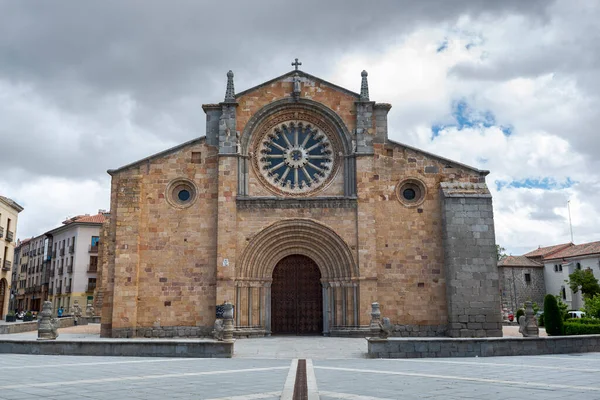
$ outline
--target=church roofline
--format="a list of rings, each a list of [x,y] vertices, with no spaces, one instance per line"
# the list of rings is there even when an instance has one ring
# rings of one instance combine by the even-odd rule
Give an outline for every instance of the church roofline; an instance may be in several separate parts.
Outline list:
[[[393,144],[398,145],[419,153],[435,158],[444,162],[447,162],[451,164],[477,172],[481,176],[486,176],[491,172],[488,170],[481,170],[476,168],[453,160],[431,153],[418,148],[413,147],[405,144],[388,139],[388,142]]]
[[[262,87],[266,86],[281,79],[289,76],[293,76],[296,72],[298,74],[325,84],[335,89],[343,92],[359,99],[360,98],[360,94],[347,89],[320,78],[307,73],[301,70],[291,70],[291,71],[255,86],[245,90],[236,94],[235,97],[237,99],[244,95]]]
[[[207,137],[202,135],[201,137],[188,141],[165,150],[154,154],[139,160],[116,169],[111,169],[107,170],[107,173],[112,176],[115,174],[136,166],[144,162],[148,162],[152,160],[172,153],[190,145],[194,144],[199,143]]]

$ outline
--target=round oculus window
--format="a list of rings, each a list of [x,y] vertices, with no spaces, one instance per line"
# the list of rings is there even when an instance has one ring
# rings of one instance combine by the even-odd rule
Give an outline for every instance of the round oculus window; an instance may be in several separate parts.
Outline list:
[[[177,194],[178,198],[181,202],[185,202],[189,200],[191,196],[190,192],[189,191],[185,189],[181,189]]]
[[[305,194],[323,186],[333,175],[332,172],[334,168],[335,160],[333,147],[327,135],[317,128],[310,124],[289,122],[279,125],[268,132],[262,139],[259,145],[258,166],[261,175],[276,191],[286,194]]]
[[[409,201],[413,201],[416,197],[416,191],[412,188],[407,188],[405,189],[404,189],[402,194],[405,200]]]
[[[191,205],[195,200],[196,196],[196,192],[195,185],[190,181],[186,179],[180,179],[170,183],[167,188],[167,199],[172,206],[179,207],[187,207]]]
[[[425,186],[420,180],[414,179],[408,179],[399,183],[396,187],[396,195],[399,201],[403,204],[407,206],[415,206],[420,204],[424,201],[426,192]]]

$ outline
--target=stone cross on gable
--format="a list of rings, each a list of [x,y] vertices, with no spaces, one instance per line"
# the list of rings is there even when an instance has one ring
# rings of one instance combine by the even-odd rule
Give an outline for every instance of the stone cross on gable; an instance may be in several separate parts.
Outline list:
[[[295,70],[298,70],[298,67],[303,64],[297,60],[299,59],[297,58],[295,58],[295,63],[294,61],[291,65],[295,67]]]

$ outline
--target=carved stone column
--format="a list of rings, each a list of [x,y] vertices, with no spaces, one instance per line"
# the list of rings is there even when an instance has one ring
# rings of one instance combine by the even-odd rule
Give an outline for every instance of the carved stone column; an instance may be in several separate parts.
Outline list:
[[[265,309],[266,313],[265,322],[265,335],[270,337],[271,333],[271,282],[269,282],[265,284]]]
[[[330,284],[325,281],[322,285],[322,290],[323,312],[323,336],[330,336],[329,327],[329,319],[330,315],[329,302],[329,290]]]

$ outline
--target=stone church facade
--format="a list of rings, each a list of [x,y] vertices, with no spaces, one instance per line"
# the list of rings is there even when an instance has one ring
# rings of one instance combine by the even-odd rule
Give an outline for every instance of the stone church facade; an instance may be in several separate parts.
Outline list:
[[[363,71],[360,93],[354,93],[297,69],[239,94],[234,92],[233,73],[229,71],[225,99],[222,103],[202,105],[206,116],[206,135],[108,173],[112,176],[110,221],[103,230],[98,298],[102,301],[102,337],[209,336],[215,321],[217,304],[234,303],[236,335],[241,336],[280,334],[359,335],[367,333],[372,302],[380,302],[382,316],[391,318],[396,336],[501,336],[500,302],[491,197],[485,183],[486,172],[389,140],[387,118],[391,105],[369,100],[367,73]]]

